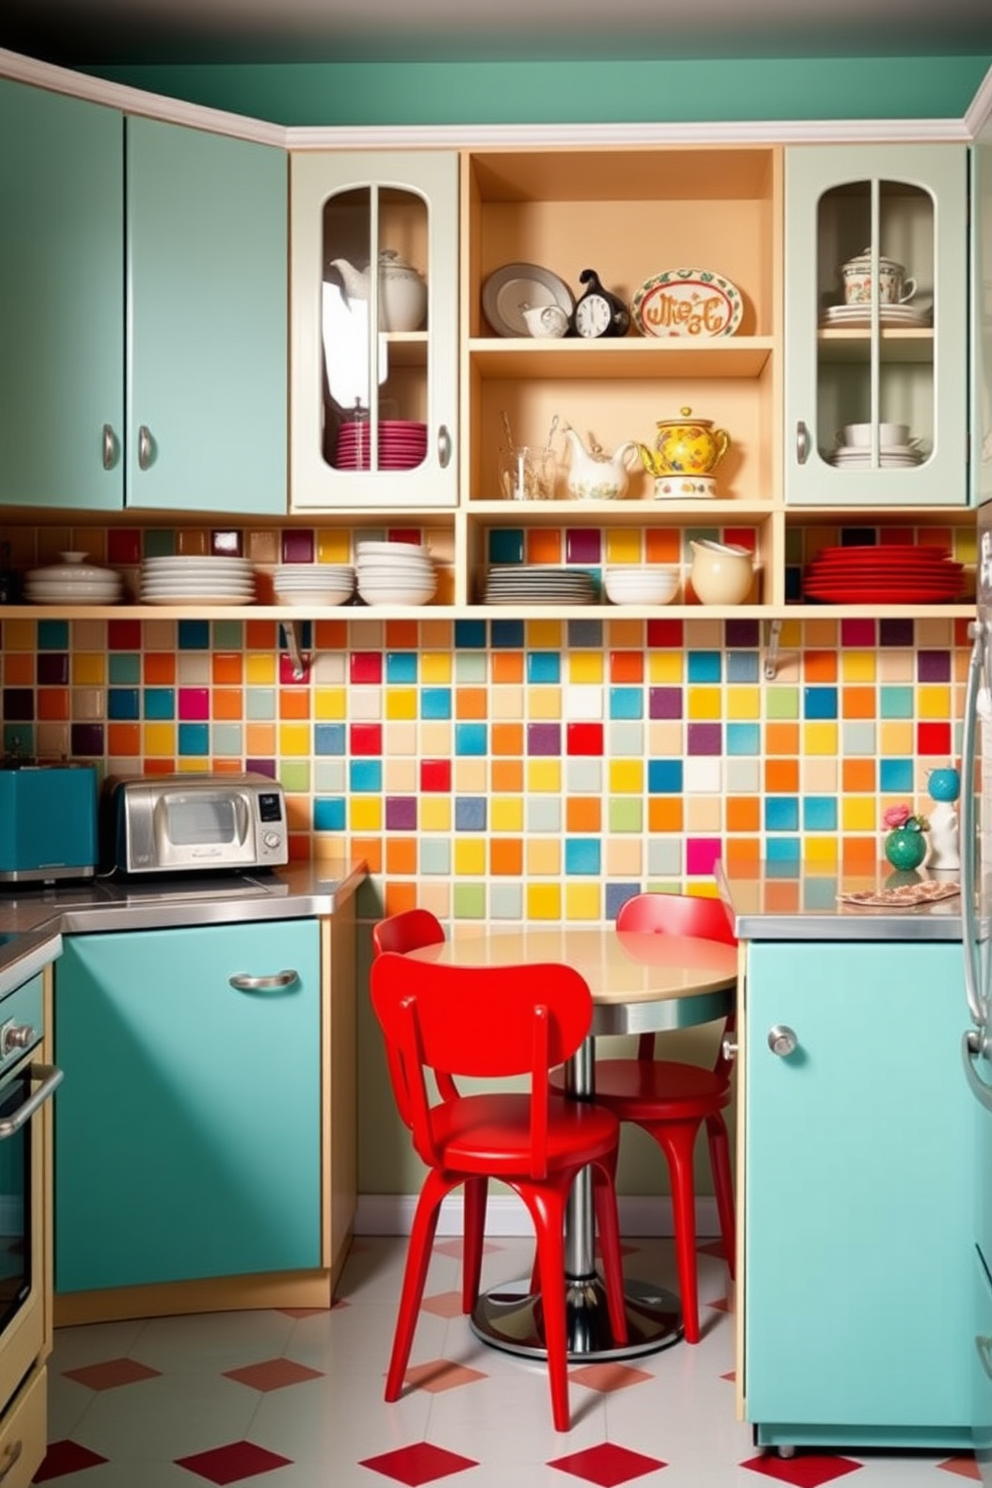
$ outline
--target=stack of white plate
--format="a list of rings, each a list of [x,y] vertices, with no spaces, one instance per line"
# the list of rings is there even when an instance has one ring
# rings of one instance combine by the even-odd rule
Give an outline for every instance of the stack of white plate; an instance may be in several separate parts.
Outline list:
[[[631,564],[615,567],[607,567],[604,572],[604,586],[608,599],[615,604],[666,604],[673,598],[678,587],[679,569],[673,566]]]
[[[276,599],[279,604],[299,606],[338,606],[352,597],[355,585],[355,571],[351,565],[337,564],[282,564],[273,571],[273,583]]]
[[[84,563],[86,552],[62,552],[62,563],[26,571],[24,583],[25,597],[31,602],[43,604],[99,605],[115,603],[123,597],[123,585],[121,576],[116,570]]]
[[[583,569],[551,566],[538,566],[530,569],[517,565],[495,565],[487,571],[483,602],[490,604],[556,604],[561,605],[592,604],[597,601],[596,583],[592,576]]]
[[[203,603],[244,606],[255,599],[255,580],[252,565],[245,559],[234,557],[178,556],[147,557],[140,567],[139,596],[141,603],[157,605],[177,605],[187,603]]]
[[[882,468],[905,468],[921,464],[926,457],[925,453],[912,444],[879,447],[878,466]],[[829,463],[838,468],[862,470],[872,468],[872,450],[864,446],[840,445],[832,451],[828,457]]]
[[[356,570],[358,594],[368,605],[420,605],[428,603],[436,592],[438,578],[428,548],[413,544],[369,540],[358,542]]]

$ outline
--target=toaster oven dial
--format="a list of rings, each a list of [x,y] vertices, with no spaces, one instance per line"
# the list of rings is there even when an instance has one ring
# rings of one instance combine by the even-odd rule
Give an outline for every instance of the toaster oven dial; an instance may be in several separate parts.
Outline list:
[[[38,1038],[34,1029],[31,1025],[20,1025],[10,1020],[0,1026],[0,1056],[5,1058],[16,1050],[28,1048]]]
[[[273,850],[279,847],[281,843],[281,839],[280,835],[274,832],[266,832],[263,837],[264,845],[268,848]]]

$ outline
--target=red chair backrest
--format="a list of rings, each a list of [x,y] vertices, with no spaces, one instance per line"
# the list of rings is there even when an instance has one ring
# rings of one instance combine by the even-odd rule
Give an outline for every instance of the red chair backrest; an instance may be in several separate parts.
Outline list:
[[[374,959],[371,969],[371,1000],[387,1044],[399,1057],[389,1062],[397,1104],[422,1159],[435,1167],[441,1164],[434,1142],[425,1072],[487,1080],[501,1080],[522,1075],[531,1075],[531,1174],[540,1178],[546,1171],[549,1071],[574,1055],[590,1029],[593,1006],[589,986],[577,971],[563,964],[464,967],[426,962],[387,952]]]
[[[373,927],[372,934],[373,945],[376,955],[386,952],[406,952],[444,941],[444,932],[439,920],[429,911],[419,907],[385,918]]]
[[[720,898],[664,893],[643,893],[624,902],[617,915],[616,928],[623,930],[705,938],[733,945],[737,943],[725,905]]]

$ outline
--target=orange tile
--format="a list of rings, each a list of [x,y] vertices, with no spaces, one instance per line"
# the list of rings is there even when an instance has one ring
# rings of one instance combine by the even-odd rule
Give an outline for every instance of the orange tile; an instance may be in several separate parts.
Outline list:
[[[385,631],[385,644],[388,649],[416,650],[419,645],[419,623],[414,620],[391,620],[386,622]]]
[[[530,564],[560,564],[562,560],[562,535],[559,529],[534,528],[525,534],[525,543],[526,561]]]
[[[4,659],[4,682],[6,686],[32,686],[35,679],[35,657],[33,653],[8,652]]]
[[[138,757],[141,751],[141,733],[140,724],[134,723],[112,722],[107,725],[107,751],[111,757]]]
[[[523,682],[524,673],[523,656],[522,652],[504,651],[494,651],[491,657],[491,671],[492,681],[496,683],[511,684]]]
[[[841,839],[841,861],[846,866],[864,866],[876,863],[879,857],[879,847],[875,839],[869,838],[852,837]]]
[[[867,686],[854,686],[841,689],[841,716],[845,719],[873,719],[876,715],[876,694],[874,688]]]
[[[645,560],[650,563],[678,564],[681,556],[681,530],[677,528],[650,529],[645,532]]]
[[[726,822],[727,830],[733,832],[752,832],[760,829],[760,800],[755,797],[728,797],[726,803]]]
[[[761,855],[761,843],[759,838],[745,837],[735,837],[727,839],[723,850],[728,863],[740,864],[745,863],[751,864],[760,861]]]
[[[356,836],[351,839],[349,846],[350,856],[358,860],[364,860],[369,873],[380,873],[382,869],[382,839],[377,837],[364,837]]]
[[[36,706],[37,718],[41,721],[64,721],[70,717],[70,692],[68,688],[54,687],[40,687],[37,692]]]
[[[384,894],[384,912],[388,916],[407,911],[417,907],[417,898],[418,890],[415,884],[386,882]]]
[[[769,759],[765,765],[765,790],[774,793],[796,793],[799,789],[799,762],[795,759]]]
[[[648,830],[652,832],[677,832],[683,829],[683,802],[680,796],[649,797],[648,804]]]
[[[490,769],[490,783],[492,792],[496,794],[521,794],[524,787],[524,769],[522,757],[508,759],[492,759]],[[497,752],[494,746],[493,753]]]
[[[342,651],[347,647],[348,627],[346,622],[334,620],[318,620],[314,626],[314,643],[317,650],[322,651]]]
[[[601,800],[597,797],[589,797],[579,796],[566,798],[566,830],[570,832],[583,833],[599,833],[602,828]]]
[[[503,722],[493,724],[491,731],[491,739],[490,746],[492,755],[522,757],[524,750],[524,732],[522,723]]]
[[[240,721],[243,717],[244,701],[242,688],[215,688],[211,695],[211,711],[214,721]]]
[[[764,744],[766,756],[798,756],[800,739],[798,723],[771,722],[766,725]]]
[[[310,695],[308,689],[298,688],[284,688],[279,691],[279,717],[283,720],[295,720],[308,719],[310,715]]]
[[[255,722],[246,724],[245,733],[245,751],[246,755],[255,757],[275,755],[276,751],[276,730],[274,724],[266,722]]]
[[[874,759],[862,758],[843,759],[842,766],[842,789],[846,794],[873,792],[876,788],[876,768]]]
[[[159,775],[172,774],[176,772],[176,761],[171,757],[154,757],[146,756],[143,765],[143,773],[150,775]]]
[[[488,695],[485,688],[460,687],[455,690],[455,717],[460,720],[470,719],[475,720],[487,718]]]
[[[644,653],[640,651],[611,651],[609,659],[609,676],[610,682],[617,685],[626,683],[631,684],[641,683],[644,678]]]
[[[242,682],[243,672],[243,657],[241,653],[220,653],[213,656],[211,664],[212,682],[214,686],[237,685]]]
[[[772,881],[767,882],[765,886],[765,906],[766,912],[795,912],[799,907],[799,884],[795,881]]]
[[[245,625],[245,649],[252,650],[273,651],[277,649],[278,638],[276,622],[264,620],[246,620]]]
[[[386,874],[413,875],[417,870],[417,839],[406,837],[388,837],[386,841]]]
[[[519,838],[496,838],[490,841],[490,871],[493,875],[504,876],[521,877],[523,869],[523,841]]]
[[[837,650],[807,650],[803,656],[803,667],[805,680],[809,683],[827,683],[835,681],[837,677]]]
[[[143,664],[143,683],[148,686],[161,686],[174,685],[176,678],[176,654],[171,652],[151,652],[144,655]]]

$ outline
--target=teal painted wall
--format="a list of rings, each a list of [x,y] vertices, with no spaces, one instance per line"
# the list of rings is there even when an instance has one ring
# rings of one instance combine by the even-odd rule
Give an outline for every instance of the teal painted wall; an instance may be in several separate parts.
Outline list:
[[[762,59],[504,62],[425,62],[112,66],[90,69],[96,75],[182,100],[293,126],[443,125],[702,122],[855,119],[961,119],[979,88],[992,56],[888,57],[884,58]]]

